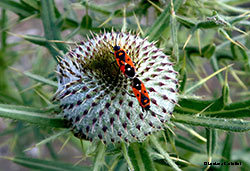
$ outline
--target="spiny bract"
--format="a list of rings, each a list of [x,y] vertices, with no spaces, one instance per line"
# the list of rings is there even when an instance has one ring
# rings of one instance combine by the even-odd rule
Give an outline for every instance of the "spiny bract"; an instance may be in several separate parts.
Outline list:
[[[165,54],[152,43],[135,35],[128,33],[118,33],[112,32],[93,36],[92,39],[83,42],[64,56],[59,58],[59,63],[57,68],[58,74],[58,88],[55,98],[60,101],[61,113],[66,120],[70,121],[73,131],[77,137],[97,141],[101,140],[105,143],[113,143],[123,141],[128,142],[143,141],[147,135],[164,128],[164,123],[170,119],[174,107],[177,102],[177,72],[175,72],[169,59]],[[114,57],[111,45],[115,47],[115,43],[126,51],[133,61],[136,68],[136,77],[142,81],[148,91],[151,102],[149,111],[143,112],[136,98],[129,95],[132,91],[131,84],[131,79],[125,77],[120,71]]]

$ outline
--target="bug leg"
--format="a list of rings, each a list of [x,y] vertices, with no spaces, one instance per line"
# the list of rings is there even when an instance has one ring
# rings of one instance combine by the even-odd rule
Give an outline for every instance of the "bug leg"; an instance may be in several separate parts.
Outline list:
[[[137,96],[130,94],[125,88],[124,90],[128,95],[132,97],[136,97]]]
[[[114,61],[109,64],[113,64],[117,61]]]
[[[114,67],[118,73],[116,77],[119,75],[119,71],[120,71],[115,65]],[[110,63],[110,65],[114,65],[116,61],[114,61]]]
[[[116,61],[114,61],[110,63],[110,65],[114,65]],[[116,68],[118,67],[114,66],[116,69],[116,70],[120,70]]]
[[[146,114],[144,118],[147,118],[148,114],[147,110],[146,113]]]
[[[144,113],[144,109],[145,108],[141,107],[142,109],[143,114]]]

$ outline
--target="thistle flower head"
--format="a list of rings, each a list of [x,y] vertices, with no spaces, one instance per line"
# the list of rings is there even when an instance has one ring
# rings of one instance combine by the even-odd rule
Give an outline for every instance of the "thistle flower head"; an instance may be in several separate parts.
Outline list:
[[[62,109],[61,113],[65,119],[69,120],[75,134],[80,138],[85,138],[95,141],[100,140],[106,143],[125,141],[126,142],[142,141],[150,134],[163,128],[165,123],[170,119],[173,109],[177,101],[177,72],[175,72],[169,59],[165,54],[152,43],[135,35],[128,33],[118,33],[112,32],[93,36],[92,38],[85,41],[59,59],[57,70],[59,74],[58,79],[58,89],[55,97],[60,101],[60,105]],[[135,77],[139,79],[146,87],[150,100],[150,109],[143,112],[139,102],[136,97],[131,97],[132,92],[133,79],[127,77],[120,71],[115,56],[110,52],[114,52],[113,47],[116,45],[124,50],[133,61],[136,71]]]

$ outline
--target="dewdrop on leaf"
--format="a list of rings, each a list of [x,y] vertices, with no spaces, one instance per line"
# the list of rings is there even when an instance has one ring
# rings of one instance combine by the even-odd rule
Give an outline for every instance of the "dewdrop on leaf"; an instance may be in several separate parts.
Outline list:
[[[93,141],[101,141],[105,143],[129,142],[144,141],[147,136],[154,132],[164,128],[164,123],[170,119],[172,112],[177,101],[177,73],[173,68],[168,56],[166,55],[152,43],[135,35],[128,33],[120,33],[112,32],[93,36],[92,38],[83,42],[64,56],[59,58],[59,63],[57,67],[58,79],[58,89],[56,93],[55,99],[59,101],[62,110],[61,113],[65,119],[69,121],[75,136]],[[135,77],[145,84],[150,100],[150,109],[143,112],[141,107],[136,97],[131,96],[132,90],[132,79],[124,75],[114,61],[116,60],[115,56],[110,52],[114,52],[112,46],[120,46],[132,60],[136,71]]]

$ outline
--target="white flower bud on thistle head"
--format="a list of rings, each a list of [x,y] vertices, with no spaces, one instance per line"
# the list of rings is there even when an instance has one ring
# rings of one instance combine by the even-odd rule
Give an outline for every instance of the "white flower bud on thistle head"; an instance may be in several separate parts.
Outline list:
[[[123,141],[127,142],[144,141],[146,136],[158,130],[163,129],[164,125],[170,118],[174,107],[177,102],[177,74],[174,70],[171,63],[166,55],[152,43],[135,35],[124,33],[118,33],[112,32],[94,36],[72,50],[66,55],[60,59],[57,69],[59,74],[58,79],[58,89],[56,95],[56,99],[60,101],[61,113],[70,123],[76,136],[80,138],[88,139],[92,141],[97,141],[101,140],[105,143],[114,143]],[[134,63],[136,72],[135,77],[139,79],[145,85],[150,101],[150,109],[143,112],[142,108],[137,98],[130,95],[133,94],[132,87],[133,83],[133,79],[125,76],[120,70],[116,61],[115,55],[111,53],[115,45],[120,46],[128,55]]]

